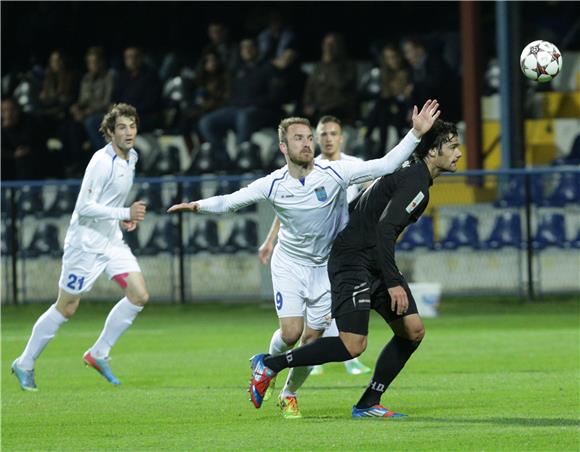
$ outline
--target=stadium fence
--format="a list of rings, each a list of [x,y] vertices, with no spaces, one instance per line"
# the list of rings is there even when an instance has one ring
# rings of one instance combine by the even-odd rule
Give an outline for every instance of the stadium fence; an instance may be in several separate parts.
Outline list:
[[[423,217],[404,232],[397,245],[397,263],[409,282],[440,282],[444,295],[516,295],[529,298],[555,294],[580,294],[580,167],[559,167],[554,168],[462,172],[439,177],[431,189],[431,202]],[[153,302],[192,302],[215,299],[226,300],[271,299],[271,281],[268,267],[260,264],[256,250],[269,230],[274,213],[266,201],[228,215],[169,215],[164,212],[173,203],[230,193],[258,178],[261,173],[239,176],[167,177],[136,179],[128,204],[138,199],[148,202],[148,214],[136,231],[125,235],[125,239],[136,255],[144,273]],[[72,181],[4,182],[1,189],[1,283],[2,303],[14,304],[45,301],[56,298],[64,238],[81,182]],[[110,300],[118,298],[119,289],[103,275],[84,300]]]

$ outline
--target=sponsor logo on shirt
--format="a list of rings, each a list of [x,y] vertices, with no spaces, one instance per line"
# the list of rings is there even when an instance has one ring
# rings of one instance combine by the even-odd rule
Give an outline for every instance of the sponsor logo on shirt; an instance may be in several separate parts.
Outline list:
[[[318,200],[322,202],[327,200],[328,196],[326,192],[325,187],[319,187],[315,189],[315,192]]]
[[[412,201],[408,204],[406,208],[406,212],[410,214],[420,203],[424,198],[426,196],[421,192],[423,191],[419,191],[419,192]]]

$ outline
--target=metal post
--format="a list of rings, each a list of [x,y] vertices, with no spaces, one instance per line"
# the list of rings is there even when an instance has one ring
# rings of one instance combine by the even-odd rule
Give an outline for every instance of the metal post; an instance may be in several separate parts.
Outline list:
[[[501,169],[524,166],[523,135],[522,97],[521,93],[522,86],[518,63],[520,39],[520,6],[518,2],[498,1],[496,5],[496,18],[497,52],[501,71],[500,84],[501,130]]]
[[[466,126],[465,142],[467,150],[467,169],[483,169],[482,131],[481,109],[482,79],[483,68],[481,54],[481,21],[480,6],[478,2],[470,1],[460,2],[463,72],[462,82],[463,104],[463,115]],[[475,177],[472,181],[480,181],[481,179]]]
[[[533,248],[532,239],[531,216],[531,206],[532,202],[531,195],[531,176],[529,172],[524,175],[525,193],[525,212],[526,220],[525,218],[527,253],[526,251],[527,261],[528,291],[528,300],[531,301],[535,299],[535,294],[533,276]]]
[[[179,283],[179,300],[181,304],[185,303],[185,254],[184,250],[185,246],[184,241],[184,236],[183,213],[178,213],[178,230],[179,238],[178,261]],[[182,182],[179,182],[177,189],[177,199],[183,199],[183,193]]]
[[[16,227],[17,219],[16,187],[10,187],[10,211],[11,223],[10,228],[11,228],[12,268],[12,288],[13,304],[18,305],[18,281],[17,256],[19,251],[17,234],[18,228]]]
[[[496,18],[497,50],[501,76],[499,89],[500,95],[501,138],[501,169],[507,169],[511,167],[511,156],[510,135],[512,128],[512,122],[509,113],[511,101],[510,79],[511,67],[510,54],[508,46],[506,45],[509,40],[509,7],[508,2],[502,1],[496,2]]]

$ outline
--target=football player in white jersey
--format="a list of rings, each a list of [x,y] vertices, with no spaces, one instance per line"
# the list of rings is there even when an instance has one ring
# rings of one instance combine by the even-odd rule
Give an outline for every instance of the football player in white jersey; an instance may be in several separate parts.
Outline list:
[[[344,140],[341,121],[334,116],[328,115],[320,118],[316,128],[316,140],[320,148],[320,154],[315,158],[315,162],[340,160],[349,161],[362,161],[358,158],[341,152]],[[288,415],[288,410],[298,406],[289,400],[296,397],[296,393],[305,380],[308,370],[303,368],[298,371],[293,369],[289,372],[287,380],[281,395],[283,414]],[[267,237],[259,248],[258,253],[261,262],[266,266],[272,253],[280,225],[279,219],[275,217]],[[348,374],[357,375],[370,373],[371,369],[360,362],[357,357],[343,363]],[[269,350],[270,355],[280,354],[288,350],[288,346],[279,339],[280,333],[278,329],[273,335]],[[369,182],[362,184],[349,186],[347,190],[347,202],[351,201]],[[326,328],[323,336],[338,336],[338,330],[333,319],[330,326]],[[310,375],[321,375],[323,371],[323,366],[313,366]],[[275,386],[275,381],[273,380],[263,400],[269,400]]]
[[[148,300],[149,295],[139,266],[129,247],[123,241],[121,228],[132,232],[139,222],[144,220],[146,209],[145,202],[136,201],[129,207],[124,206],[133,183],[135,168],[138,156],[133,147],[136,139],[139,119],[134,107],[121,103],[113,106],[103,119],[100,130],[109,143],[93,155],[87,167],[65,239],[58,295],[56,302],[37,319],[24,351],[12,364],[12,370],[23,390],[37,391],[34,375],[35,362],[45,347],[56,334],[61,325],[70,319],[77,309],[82,295],[90,290],[98,277],[103,271],[124,290],[125,295],[110,311],[102,331],[96,342],[83,356],[84,362],[104,376],[109,383],[119,386],[120,382],[112,373],[109,363],[109,352],[118,339],[129,327]]]
[[[276,340],[287,349],[293,347],[300,338],[307,343],[320,337],[329,324],[331,303],[330,288],[326,265],[333,240],[348,222],[348,206],[346,198],[346,191],[349,185],[362,183],[393,172],[411,155],[423,134],[427,132],[440,114],[438,101],[427,100],[420,113],[415,105],[413,112],[413,127],[397,146],[382,158],[368,161],[328,161],[315,162],[313,135],[309,120],[302,118],[288,118],[283,120],[278,127],[280,150],[286,157],[287,165],[231,194],[175,205],[169,208],[167,212],[222,213],[231,212],[265,199],[271,203],[280,222],[277,244],[272,254],[271,268],[275,306],[279,318],[280,326]],[[249,393],[255,406],[261,406],[264,392]],[[284,410],[294,417],[299,417],[300,413],[296,407]],[[295,398],[287,403],[295,404]],[[260,365],[252,361],[252,366]]]

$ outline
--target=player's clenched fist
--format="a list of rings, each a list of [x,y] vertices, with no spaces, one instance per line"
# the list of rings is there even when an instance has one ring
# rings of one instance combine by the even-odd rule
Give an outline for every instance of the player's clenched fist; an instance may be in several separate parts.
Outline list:
[[[130,217],[132,221],[143,221],[145,216],[146,210],[146,206],[145,202],[141,201],[136,201],[131,205],[130,210]]]
[[[125,231],[130,232],[136,229],[137,227],[137,221],[127,220],[123,220],[120,222],[121,228]]]

